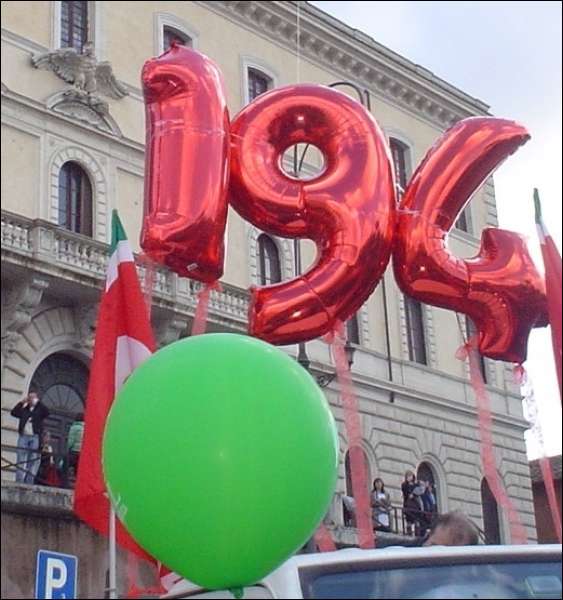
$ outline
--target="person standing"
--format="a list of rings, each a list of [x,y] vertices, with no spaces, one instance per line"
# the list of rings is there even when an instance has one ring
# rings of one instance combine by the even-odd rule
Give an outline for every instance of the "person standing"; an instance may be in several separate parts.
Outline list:
[[[40,465],[40,456],[39,449],[44,421],[49,415],[49,410],[39,399],[37,393],[31,391],[26,398],[16,404],[10,414],[19,420],[18,427],[17,460],[16,482],[33,484]]]
[[[375,530],[380,531],[390,532],[390,521],[391,503],[389,493],[386,492],[384,483],[381,478],[376,478],[373,483],[373,488],[371,494],[371,504],[373,511],[373,522]]]
[[[78,413],[69,430],[67,442],[67,452],[68,470],[67,479],[68,483],[74,483],[76,476],[81,449],[84,431],[84,413]]]
[[[420,495],[424,490],[416,480],[414,472],[407,469],[401,488],[403,499],[403,512],[407,525],[407,535],[413,535],[413,526],[419,522],[423,507]]]

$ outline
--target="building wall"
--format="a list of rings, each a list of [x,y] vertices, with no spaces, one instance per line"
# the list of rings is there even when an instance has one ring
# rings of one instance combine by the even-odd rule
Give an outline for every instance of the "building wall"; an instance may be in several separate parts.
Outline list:
[[[7,413],[26,390],[40,360],[56,350],[73,353],[87,362],[91,354],[97,302],[105,266],[111,209],[118,208],[129,236],[138,251],[142,206],[144,162],[144,111],[138,76],[145,59],[158,54],[158,24],[168,20],[193,35],[196,47],[216,60],[224,74],[232,116],[246,103],[244,68],[253,63],[269,73],[277,86],[296,82],[295,4],[286,2],[93,2],[92,34],[98,59],[109,60],[116,76],[130,92],[120,100],[108,98],[109,118],[88,125],[74,114],[57,112],[52,106],[68,86],[51,72],[31,67],[30,56],[56,48],[57,2],[4,2],[2,13],[2,202],[3,214],[2,263],[2,444],[14,445],[16,422]],[[386,277],[393,379],[388,378],[381,284],[360,314],[361,345],[356,352],[353,373],[361,403],[364,441],[372,476],[382,473],[397,505],[402,474],[423,460],[429,460],[439,476],[443,509],[463,508],[480,523],[480,469],[474,398],[468,382],[466,366],[454,357],[462,339],[454,313],[428,306],[424,308],[429,365],[408,362],[404,304],[389,268]],[[413,169],[444,129],[460,118],[486,112],[487,106],[308,5],[302,7],[300,81],[324,84],[341,79],[352,80],[370,91],[373,113],[388,136],[397,137],[409,145]],[[528,528],[530,539],[535,539],[534,515],[524,441],[520,398],[507,365],[487,361],[489,387],[495,418],[495,439],[498,469]],[[224,292],[212,295],[210,330],[243,331],[247,287],[256,281],[256,229],[229,210]],[[66,160],[77,160],[91,175],[95,200],[94,241],[62,231],[56,225],[58,172]],[[153,324],[162,345],[186,334],[194,312],[195,287],[171,274],[159,271],[153,295]],[[470,202],[472,232],[453,231],[449,239],[454,252],[462,257],[477,253],[481,228],[497,224],[493,182],[488,181]],[[327,347],[319,341],[306,346],[317,374],[335,369]],[[347,446],[336,382],[326,392],[339,424],[344,452]],[[292,242],[279,240],[285,277],[293,274]],[[330,512],[336,528],[341,527],[340,503],[337,497]],[[302,242],[305,266],[314,259],[313,244]],[[341,465],[338,493],[344,492],[344,471]]]
[[[559,543],[556,530],[554,526],[546,490],[543,481],[532,482],[532,490],[538,543]],[[556,479],[554,483],[557,502],[561,517],[562,495],[562,484],[561,479]]]

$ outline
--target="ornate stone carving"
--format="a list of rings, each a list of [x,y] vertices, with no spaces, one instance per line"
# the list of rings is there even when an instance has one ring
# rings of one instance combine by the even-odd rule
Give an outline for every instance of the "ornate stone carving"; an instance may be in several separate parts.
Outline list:
[[[103,131],[116,135],[121,136],[121,131],[116,122],[109,114],[109,109],[108,104],[96,95],[88,94],[85,92],[73,88],[58,92],[48,98],[46,104],[48,108],[58,113],[63,114],[72,119],[78,120]]]
[[[115,77],[109,61],[98,62],[95,56],[94,46],[90,43],[86,43],[81,54],[75,48],[63,48],[50,52],[33,55],[31,61],[36,68],[49,70],[53,72],[60,78],[73,86],[50,98],[48,102],[48,107],[88,123],[98,128],[115,133],[116,124],[110,121],[108,103],[98,94],[102,94],[117,99],[123,98],[130,93]]]
[[[76,342],[75,346],[80,349],[85,349],[89,352],[93,351],[95,337],[98,309],[98,304],[94,303],[90,303],[88,304],[79,305],[74,308],[74,313],[76,329],[78,335],[79,341]]]
[[[299,44],[303,58],[308,57],[336,73],[364,85],[374,92],[411,111],[442,128],[446,128],[464,117],[481,114],[487,114],[488,106],[435,76],[432,72],[403,58],[377,43],[370,36],[346,26],[307,3],[301,4]],[[297,40],[296,13],[296,2],[266,1],[199,0],[197,3],[270,37],[294,53]]]
[[[1,324],[1,341],[2,355],[7,358],[16,348],[22,331],[31,321],[34,309],[40,304],[44,291],[48,286],[47,280],[37,276],[33,277],[10,288],[3,287],[1,294],[2,317]]]
[[[157,343],[159,348],[167,345],[179,339],[182,334],[187,332],[188,322],[189,320],[173,316],[158,324],[155,329]]]

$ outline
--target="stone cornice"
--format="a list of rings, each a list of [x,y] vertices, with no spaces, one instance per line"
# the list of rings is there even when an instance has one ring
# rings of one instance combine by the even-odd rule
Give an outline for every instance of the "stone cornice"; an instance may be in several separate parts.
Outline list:
[[[377,96],[418,116],[442,129],[465,117],[487,113],[489,107],[484,103],[466,94],[422,67],[411,62],[381,45],[365,34],[348,26],[306,2],[300,2],[300,48],[301,56],[323,66],[338,75],[365,86]],[[238,23],[270,39],[292,51],[296,49],[297,32],[296,17],[296,1],[217,0],[199,0],[197,3]]]

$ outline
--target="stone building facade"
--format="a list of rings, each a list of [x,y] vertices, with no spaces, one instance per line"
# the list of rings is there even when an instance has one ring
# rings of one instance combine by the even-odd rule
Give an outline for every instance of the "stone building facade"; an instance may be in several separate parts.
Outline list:
[[[398,181],[401,186],[442,131],[462,117],[487,114],[488,106],[304,1],[292,1],[90,2],[2,2],[2,377],[1,382],[3,511],[27,492],[12,484],[16,423],[8,411],[32,387],[39,390],[54,415],[49,422],[52,440],[62,448],[69,423],[83,405],[96,322],[97,305],[106,268],[111,210],[117,208],[137,251],[142,214],[144,154],[144,108],[139,79],[143,61],[162,52],[174,37],[214,58],[224,74],[231,116],[260,91],[297,81],[329,84],[338,80],[351,82],[369,94],[370,108],[391,142]],[[453,356],[463,339],[454,313],[404,300],[389,269],[384,281],[356,316],[350,339],[355,348],[352,372],[360,403],[364,448],[371,478],[381,475],[398,506],[403,471],[423,467],[435,480],[440,511],[461,508],[483,527],[484,499],[474,398],[466,366]],[[222,290],[211,293],[209,330],[245,332],[249,285],[274,278],[291,278],[295,272],[293,241],[266,237],[230,210],[226,244],[226,264]],[[494,411],[494,428],[498,471],[519,510],[531,540],[536,540],[533,502],[525,445],[521,399],[508,365],[485,360],[483,366]],[[193,317],[198,285],[163,269],[155,272],[151,321],[161,346],[188,334]],[[482,228],[498,225],[492,179],[477,192],[450,237],[450,246],[460,257],[476,254]],[[61,79],[50,53],[71,45],[81,52],[87,40],[93,43],[96,62],[108,61],[111,71],[91,95]],[[346,459],[347,444],[337,383],[335,379],[324,389],[340,428],[342,455],[339,482],[328,521],[338,542],[354,541],[354,530],[345,526],[341,498],[347,490]],[[327,345],[311,341],[306,347],[314,375],[329,375],[335,371]],[[300,242],[304,269],[315,258],[312,243]],[[497,514],[499,538],[507,539],[503,514]]]

